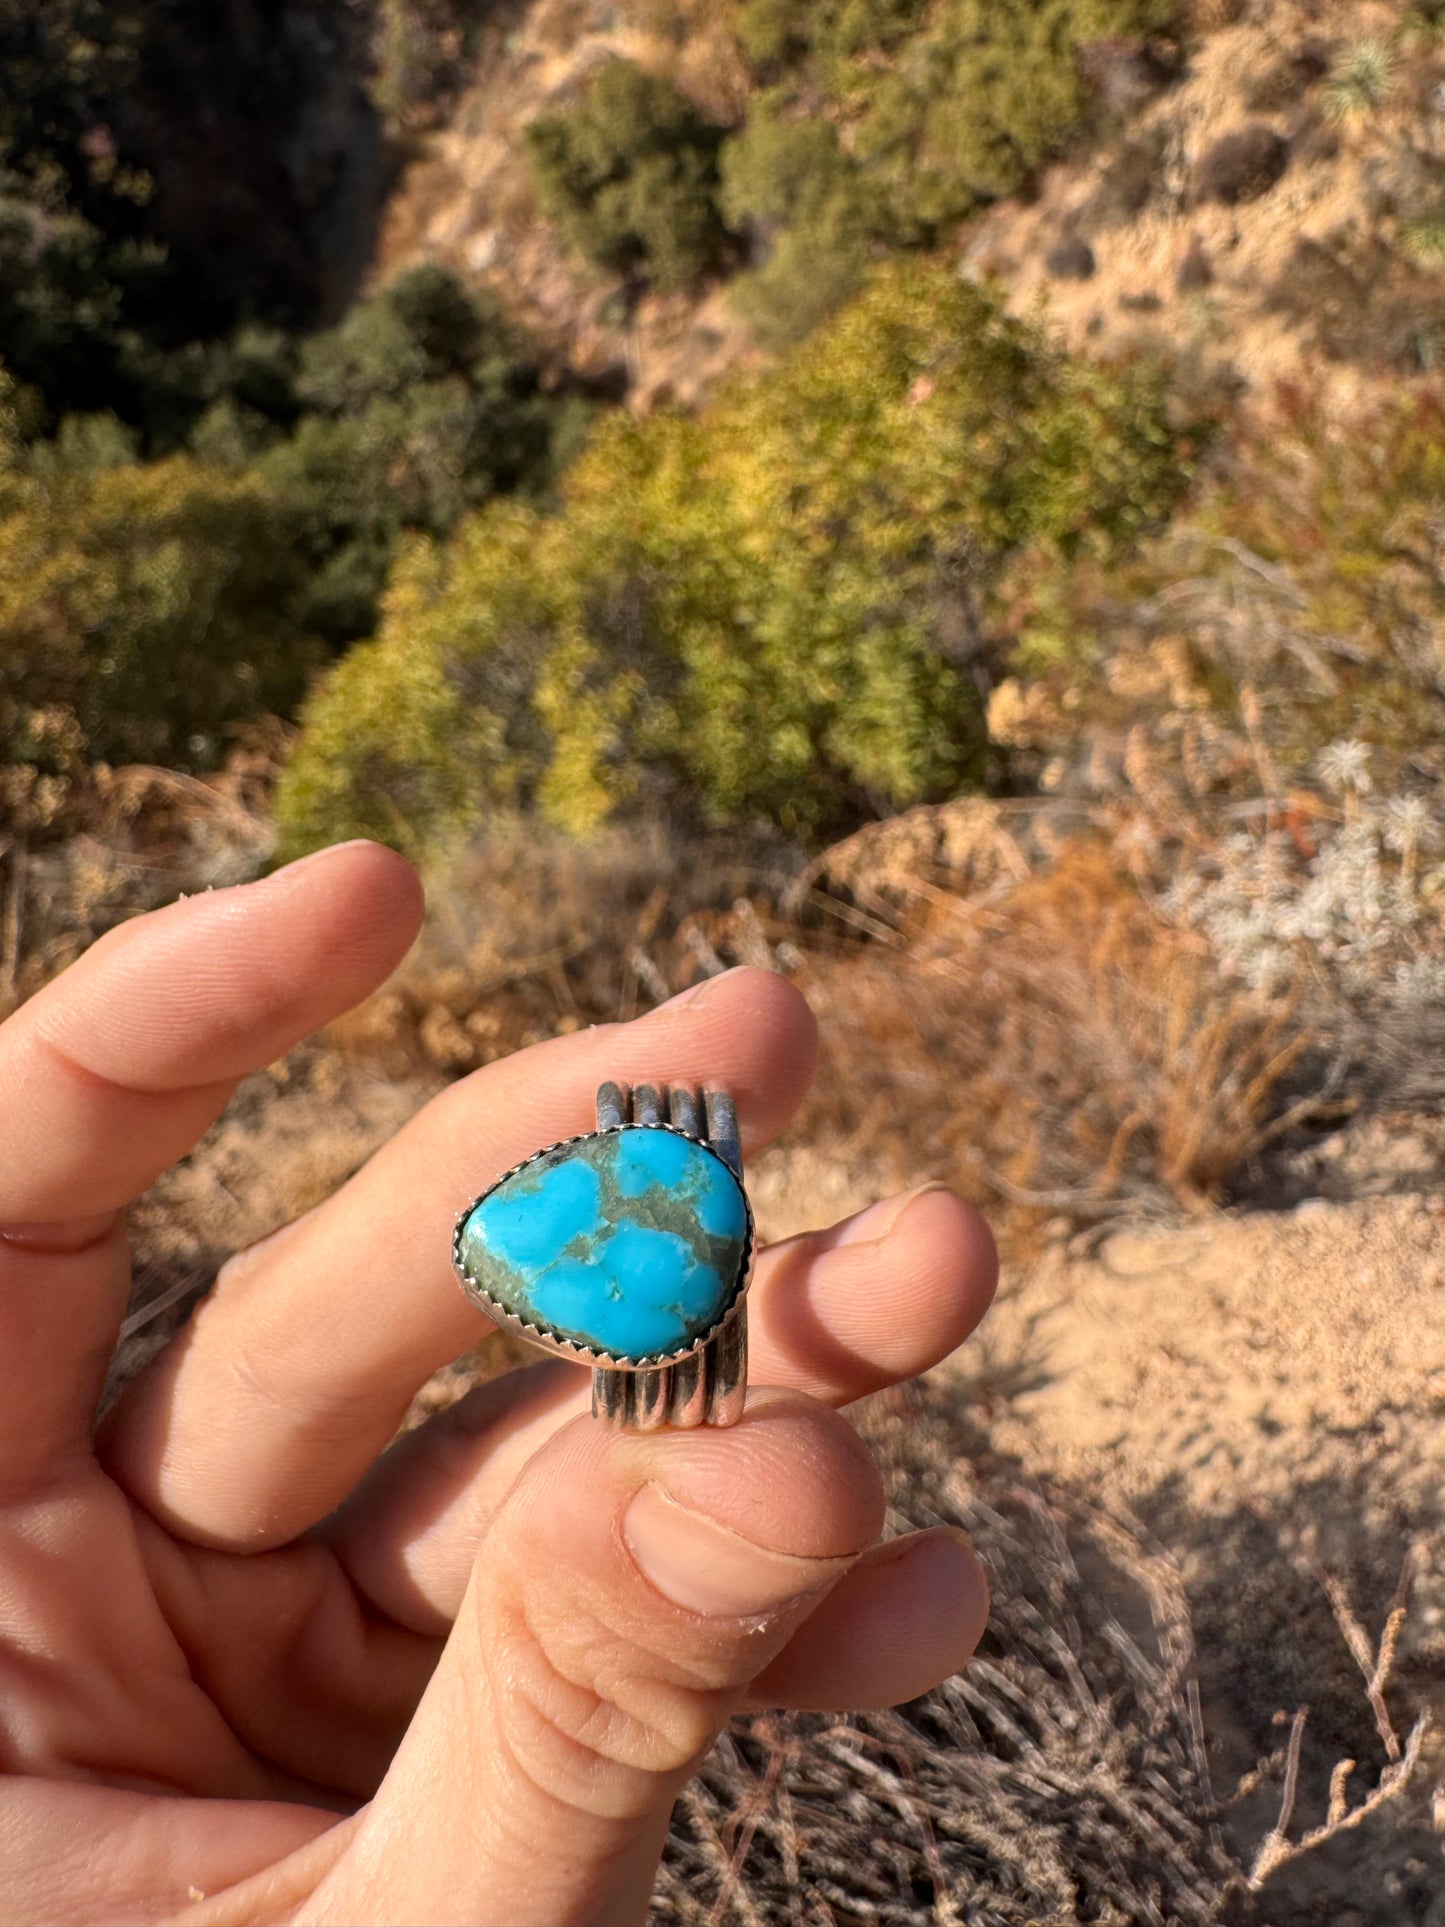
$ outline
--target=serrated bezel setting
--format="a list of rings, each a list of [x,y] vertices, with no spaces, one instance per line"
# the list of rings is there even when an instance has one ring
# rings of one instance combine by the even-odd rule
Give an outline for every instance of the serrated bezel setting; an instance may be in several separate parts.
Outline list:
[[[745,1187],[715,1146],[704,1137],[667,1122],[626,1122],[576,1134],[544,1147],[501,1174],[457,1214],[452,1237],[452,1263],[459,1281],[467,1296],[496,1323],[513,1330],[530,1343],[549,1352],[593,1368],[631,1372],[652,1370],[681,1362],[704,1350],[730,1324],[743,1304],[749,1280],[754,1249],[754,1218]],[[711,1326],[682,1348],[638,1357],[620,1356],[593,1348],[523,1316],[501,1303],[470,1273],[462,1257],[461,1242],[464,1227],[479,1205],[532,1166],[574,1146],[639,1130],[661,1131],[700,1147],[725,1168],[743,1197],[745,1224],[741,1252],[724,1309]]]

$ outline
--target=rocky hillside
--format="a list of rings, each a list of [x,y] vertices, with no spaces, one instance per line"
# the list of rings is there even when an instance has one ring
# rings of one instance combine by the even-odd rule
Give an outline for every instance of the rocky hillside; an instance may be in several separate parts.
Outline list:
[[[1019,313],[1046,312],[1075,348],[1095,354],[1161,351],[1219,397],[1324,377],[1341,406],[1430,373],[1445,352],[1445,60],[1435,9],[1374,0],[1330,7],[1313,0],[1227,0],[1197,6],[1171,41],[1118,35],[1088,45],[1086,67],[1104,137],[1082,141],[1017,195],[1001,198],[955,228],[959,258],[971,270],[1001,279]],[[736,129],[755,111],[760,85],[731,26],[736,9],[576,0],[534,0],[492,31],[445,122],[419,137],[385,210],[374,273],[383,278],[416,261],[437,261],[496,288],[543,332],[569,366],[626,383],[640,407],[662,394],[691,402],[752,349],[726,287],[630,300],[621,281],[581,262],[540,212],[521,129],[573,102],[601,65],[622,58],[668,78],[709,117]],[[849,138],[847,112],[832,111]]]

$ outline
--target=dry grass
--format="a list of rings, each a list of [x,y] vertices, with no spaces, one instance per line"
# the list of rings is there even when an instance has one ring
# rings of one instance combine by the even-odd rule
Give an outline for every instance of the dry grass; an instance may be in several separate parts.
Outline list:
[[[818,1103],[880,1142],[900,1141],[941,1177],[1018,1207],[1085,1220],[1143,1206],[1198,1208],[1216,1199],[1247,1160],[1257,1155],[1293,1108],[1281,1096],[1310,1043],[1288,995],[1268,1001],[1222,979],[1204,947],[1169,929],[1095,842],[1070,840],[1028,873],[976,893],[959,893],[922,874],[915,879],[896,956],[871,955],[816,967],[808,980],[829,1034],[849,1043]],[[929,1070],[939,1088],[923,1106],[913,1093]],[[857,1084],[851,1072],[864,1063],[877,1069]]]
[[[24,764],[0,768],[0,1016],[52,977],[114,923],[187,893],[251,879],[264,869],[275,841],[269,810],[270,792],[289,732],[275,722],[261,725],[239,746],[223,771],[205,780],[153,765],[113,769],[100,764],[62,776],[47,776]]]
[[[1401,1741],[1384,1700],[1408,1596],[1400,1590],[1377,1646],[1368,1640],[1336,1580],[1317,1572],[1364,1679],[1357,1717],[1377,1730],[1388,1756],[1373,1786],[1350,1797],[1351,1759],[1332,1767],[1328,1809],[1313,1826],[1297,1819],[1306,1711],[1286,1717],[1288,1738],[1222,1799],[1212,1784],[1189,1604],[1176,1564],[1134,1518],[1107,1512],[1071,1490],[1034,1483],[955,1410],[911,1387],[876,1401],[864,1427],[901,1494],[894,1526],[952,1522],[968,1529],[993,1579],[994,1608],[983,1648],[967,1671],[907,1708],[849,1718],[767,1716],[737,1723],[677,1811],[652,1918],[681,1927],[866,1920],[934,1927],[1031,1927],[1087,1921],[1115,1927],[1274,1919],[1280,1875],[1408,1794],[1422,1758],[1424,1718]],[[1273,1819],[1261,1832],[1249,1800],[1273,1795]]]
[[[744,915],[730,906],[778,897],[788,881],[788,870],[773,867],[767,848],[724,839],[699,846],[676,842],[657,829],[606,831],[582,845],[533,823],[500,824],[447,868],[428,877],[429,916],[420,944],[387,990],[329,1033],[343,1052],[397,1074],[458,1074],[537,1040],[594,1023],[629,1019],[696,979],[725,967],[708,931],[719,935],[731,961],[780,962],[773,947],[724,935],[722,926]]]
[[[712,842],[678,850],[657,833],[615,832],[584,848],[533,830],[498,832],[434,887],[427,935],[399,978],[330,1035],[346,1056],[393,1076],[455,1075],[543,1036],[634,1014],[703,976],[746,961],[793,976],[818,1011],[825,1040],[821,1077],[797,1134],[892,1183],[933,1175],[994,1206],[1019,1234],[1053,1220],[1088,1223],[1128,1209],[1202,1208],[1298,1114],[1298,1080],[1310,1040],[1288,992],[1258,993],[1221,979],[1202,937],[1169,927],[1096,839],[1054,839],[1046,811],[1027,817],[976,800],[909,816],[856,837],[804,871],[765,848]]]

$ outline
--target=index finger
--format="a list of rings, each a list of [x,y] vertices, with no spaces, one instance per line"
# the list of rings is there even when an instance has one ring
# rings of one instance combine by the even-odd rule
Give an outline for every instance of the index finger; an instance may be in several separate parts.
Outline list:
[[[7,1480],[23,1479],[87,1437],[128,1292],[128,1257],[120,1209],[191,1145],[219,1113],[239,1077],[269,1061],[376,987],[412,941],[420,915],[420,886],[409,864],[373,844],[320,853],[263,881],[179,903],[116,929],[0,1027],[0,1326],[0,1454]]]
[[[215,1121],[237,1082],[361,1000],[387,976],[414,939],[421,915],[420,881],[406,860],[373,843],[356,843],[321,851],[254,883],[196,896],[118,925],[0,1026],[0,1226],[51,1225],[113,1211],[135,1198]]]

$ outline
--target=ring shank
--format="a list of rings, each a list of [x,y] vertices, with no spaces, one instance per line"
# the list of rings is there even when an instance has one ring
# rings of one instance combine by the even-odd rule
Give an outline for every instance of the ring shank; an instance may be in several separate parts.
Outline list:
[[[747,1364],[747,1324],[745,1299],[740,1295],[728,1321],[693,1353],[675,1363],[642,1368],[596,1367],[593,1372],[592,1409],[595,1418],[631,1430],[733,1425],[742,1417],[746,1394]],[[687,1087],[626,1086],[608,1081],[597,1093],[598,1129],[614,1129],[625,1124],[669,1125],[707,1143],[741,1181],[742,1159],[735,1104],[729,1092],[713,1089],[697,1091]]]

